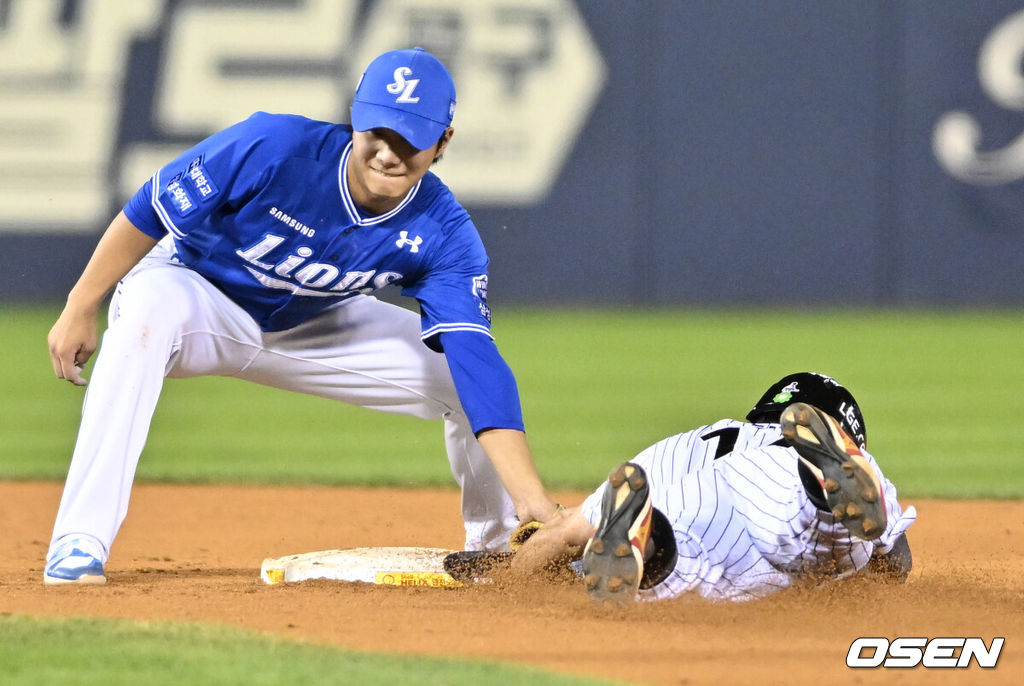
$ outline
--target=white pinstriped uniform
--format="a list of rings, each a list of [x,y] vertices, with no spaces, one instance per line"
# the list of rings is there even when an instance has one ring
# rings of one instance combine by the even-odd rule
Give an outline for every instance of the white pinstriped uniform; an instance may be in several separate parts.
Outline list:
[[[901,509],[894,485],[883,477],[873,457],[863,452],[881,477],[887,509],[887,530],[874,542],[855,539],[829,513],[820,511],[808,498],[797,472],[798,455],[794,449],[776,443],[783,437],[777,424],[754,424],[727,419],[665,439],[649,447],[631,460],[647,471],[652,505],[664,514],[673,527],[678,550],[676,567],[663,582],[638,594],[640,600],[664,600],[691,591],[710,599],[744,600],[765,596],[789,586],[802,574],[817,573],[843,578],[865,567],[876,545],[885,553],[916,518],[915,508]],[[600,518],[604,485],[586,499],[581,509],[585,518],[596,526]]]

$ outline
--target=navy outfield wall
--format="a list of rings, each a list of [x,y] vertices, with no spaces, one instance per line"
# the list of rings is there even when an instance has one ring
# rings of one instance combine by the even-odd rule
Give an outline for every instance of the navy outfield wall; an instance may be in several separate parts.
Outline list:
[[[943,1],[613,2],[609,0],[451,3],[386,0],[359,3],[289,0],[241,3],[129,2],[122,13],[92,18],[93,2],[0,2],[0,242],[0,298],[6,302],[60,299],[77,276],[108,217],[163,156],[260,107],[346,121],[345,102],[365,61],[391,44],[420,44],[440,54],[451,67],[460,90],[453,147],[436,170],[468,205],[492,256],[491,298],[497,302],[685,305],[816,304],[962,306],[1024,304],[1024,141],[1024,16],[1022,3]],[[60,54],[60,36],[76,38],[63,60],[9,58],[34,49]],[[262,52],[248,37],[265,30],[268,16],[283,39]],[[82,83],[110,93],[106,108],[89,104]],[[77,128],[47,118],[63,107],[79,113]],[[41,4],[55,9],[31,26],[21,11]]]

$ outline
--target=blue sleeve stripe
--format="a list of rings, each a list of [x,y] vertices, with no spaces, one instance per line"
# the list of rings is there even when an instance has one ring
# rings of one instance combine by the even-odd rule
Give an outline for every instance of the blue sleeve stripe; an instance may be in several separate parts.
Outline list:
[[[461,331],[482,333],[492,339],[494,338],[488,327],[479,324],[469,323],[458,323],[448,323],[436,325],[424,331],[420,338],[424,340],[441,333]]]
[[[163,206],[160,204],[158,199],[160,186],[159,179],[161,171],[157,171],[152,178],[151,199],[151,204],[158,217],[167,230],[176,237],[180,238],[184,237],[184,233],[178,229]]]

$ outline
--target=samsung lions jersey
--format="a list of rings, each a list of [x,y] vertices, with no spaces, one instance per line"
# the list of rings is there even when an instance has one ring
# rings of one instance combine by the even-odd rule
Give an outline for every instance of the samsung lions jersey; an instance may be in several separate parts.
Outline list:
[[[311,120],[300,116],[257,113],[245,120],[204,140],[155,173],[125,207],[126,216],[139,229],[155,238],[172,235],[179,261],[208,279],[250,314],[265,332],[292,328],[338,301],[394,284],[419,301],[425,341],[445,331],[476,331],[489,335],[490,315],[486,300],[488,258],[474,224],[446,186],[429,172],[396,208],[381,216],[366,216],[351,197],[344,175],[353,137],[349,126]]]

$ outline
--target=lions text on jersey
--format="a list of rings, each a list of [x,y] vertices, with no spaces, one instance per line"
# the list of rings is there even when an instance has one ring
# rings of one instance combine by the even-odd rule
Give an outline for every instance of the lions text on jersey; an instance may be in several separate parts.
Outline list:
[[[179,261],[209,279],[251,315],[266,332],[291,328],[340,300],[395,284],[420,302],[424,339],[445,331],[478,331],[489,335],[489,311],[484,300],[488,258],[472,220],[443,183],[429,172],[394,210],[378,216],[365,216],[352,199],[344,175],[351,144],[351,127],[296,116],[257,113],[246,120],[204,140],[158,171],[124,208],[127,216],[139,229],[155,237],[172,234]]]

